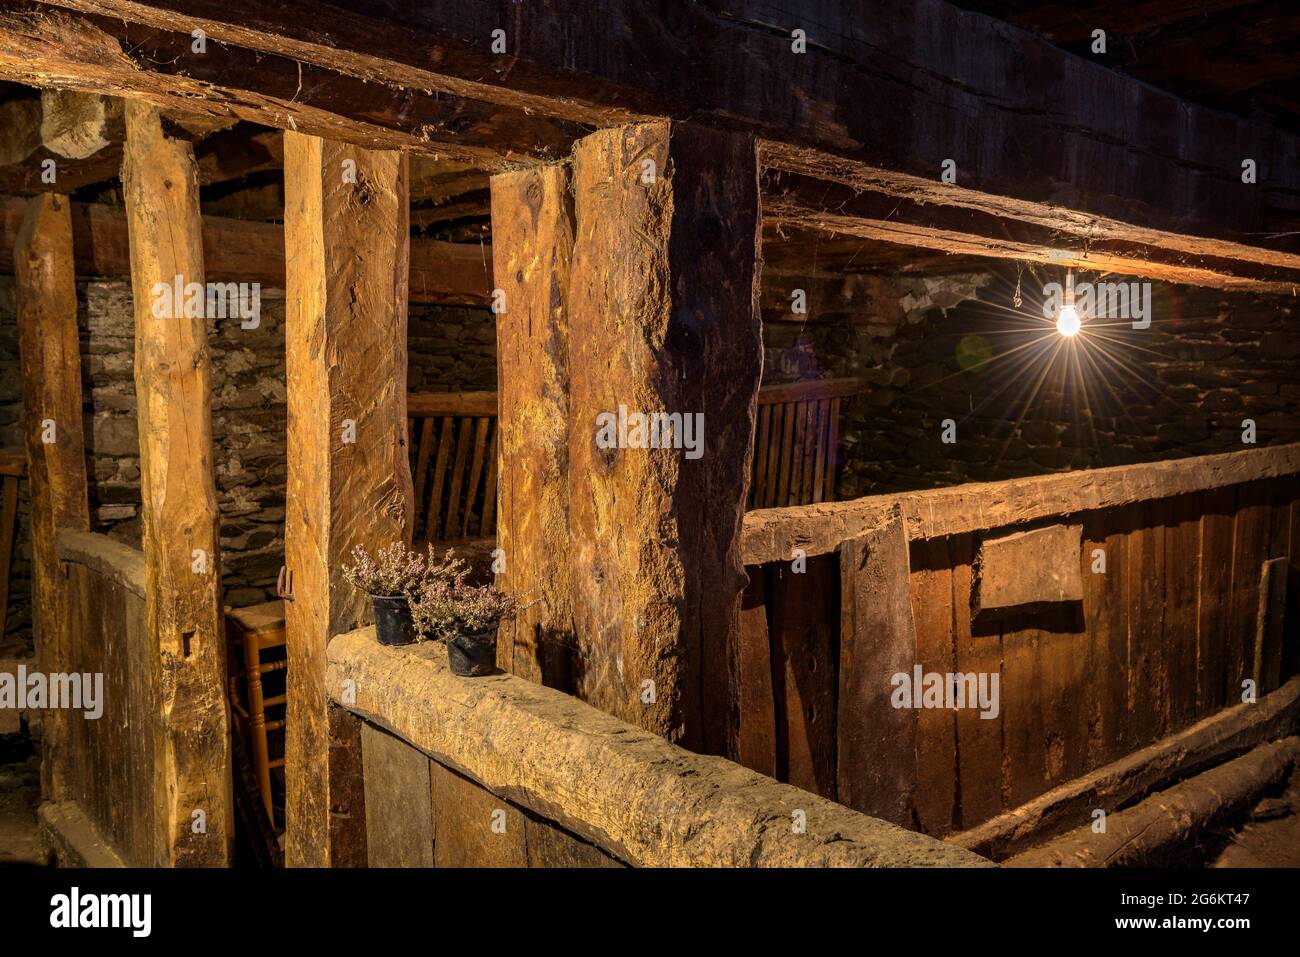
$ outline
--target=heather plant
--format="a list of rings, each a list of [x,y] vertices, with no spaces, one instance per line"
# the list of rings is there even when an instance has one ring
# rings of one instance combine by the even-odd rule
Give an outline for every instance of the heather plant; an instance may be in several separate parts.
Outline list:
[[[411,599],[427,582],[444,580],[461,581],[467,573],[467,566],[450,550],[440,560],[436,556],[434,546],[430,544],[425,555],[401,542],[396,541],[378,550],[374,558],[363,546],[357,545],[352,552],[354,564],[343,568],[344,577],[358,589],[372,596],[392,597],[405,596]]]
[[[492,628],[504,617],[513,613],[515,607],[514,600],[491,584],[477,586],[466,583],[464,574],[435,578],[426,581],[410,601],[413,619],[420,634],[445,639],[455,634],[476,635]]]

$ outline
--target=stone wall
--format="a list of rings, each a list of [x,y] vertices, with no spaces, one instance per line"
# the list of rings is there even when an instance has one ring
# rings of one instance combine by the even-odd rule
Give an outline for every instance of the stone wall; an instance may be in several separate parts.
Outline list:
[[[845,456],[839,484],[840,498],[1071,469],[1159,460],[1242,448],[1242,419],[1255,420],[1259,445],[1300,440],[1300,337],[1290,329],[1298,304],[1290,298],[1231,295],[1199,288],[1155,286],[1152,328],[1138,331],[1122,321],[1090,326],[1073,347],[1065,345],[1042,315],[1026,273],[1021,308],[1012,307],[1017,275],[1014,268],[943,277],[861,277],[852,314],[829,321],[771,321],[764,325],[766,383],[852,375],[866,379],[867,393],[845,405],[841,432]],[[260,328],[245,331],[235,319],[209,323],[213,362],[215,467],[222,518],[223,577],[228,605],[247,605],[271,598],[282,559],[285,475],[284,309],[282,292],[263,290]],[[128,282],[79,283],[93,528],[135,545],[139,540],[139,473],[133,379],[133,334]],[[497,383],[492,314],[482,309],[414,305],[409,319],[411,391],[489,390]],[[21,407],[12,278],[0,277],[0,448],[22,448]],[[28,510],[24,486],[9,622],[0,657],[30,647]],[[941,441],[946,418],[955,425],[956,442]]]

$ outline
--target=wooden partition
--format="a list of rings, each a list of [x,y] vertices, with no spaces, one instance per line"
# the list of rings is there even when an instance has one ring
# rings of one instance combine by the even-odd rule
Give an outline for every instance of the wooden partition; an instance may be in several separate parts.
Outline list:
[[[371,866],[617,867],[622,866],[985,866],[988,862],[973,853],[890,825],[718,758],[690,752],[561,692],[506,673],[465,680],[449,673],[444,645],[430,641],[400,648],[380,645],[371,626],[330,641],[328,683],[336,708],[361,743],[361,795],[335,810],[365,822],[362,857]]]
[[[15,546],[18,517],[19,484],[26,474],[25,456],[19,452],[0,451],[0,639],[6,632],[11,584],[10,577]]]
[[[68,642],[66,670],[86,677],[102,674],[103,713],[93,720],[79,711],[65,711],[66,749],[74,758],[68,762],[62,803],[73,805],[77,817],[88,820],[121,863],[131,866],[160,866],[166,864],[167,836],[160,832],[161,818],[156,786],[160,783],[156,751],[161,727],[155,647],[147,622],[144,553],[101,534],[63,531],[58,538],[58,555],[68,572],[64,584]]]
[[[1220,715],[1252,695],[1262,701],[1299,670],[1296,562],[1300,552],[1300,445],[871,498],[825,506],[750,512],[746,518],[745,556],[751,580],[745,603],[747,674],[754,676],[743,721],[750,747],[745,762],[803,787],[939,836],[971,828],[1163,739]],[[890,676],[917,668],[927,673],[998,676],[998,713],[983,718],[978,707],[894,708]],[[887,528],[905,533],[906,549],[892,558]]]
[[[414,541],[457,541],[494,536],[496,529],[498,447],[496,391],[410,394],[408,398],[408,422],[416,508]],[[839,423],[843,403],[865,391],[865,382],[856,378],[836,378],[761,387],[759,392],[755,447],[748,508],[817,503],[836,500],[835,483],[839,461]]]

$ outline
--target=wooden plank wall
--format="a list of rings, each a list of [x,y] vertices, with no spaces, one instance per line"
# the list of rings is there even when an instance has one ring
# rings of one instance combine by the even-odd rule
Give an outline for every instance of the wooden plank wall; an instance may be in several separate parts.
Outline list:
[[[473,780],[432,759],[402,739],[366,722],[362,727],[362,752],[365,788],[366,842],[370,867],[620,867],[627,866],[599,848],[526,809],[506,801]]]
[[[158,866],[165,863],[164,840],[155,799],[155,748],[160,724],[154,645],[148,626],[145,598],[112,576],[77,562],[67,562],[69,671],[103,675],[103,714],[96,720],[85,719],[80,711],[67,712],[68,751],[79,758],[69,762],[65,799],[74,801],[97,826],[125,861],[132,866]]]
[[[971,616],[972,569],[982,537],[1005,533],[1005,528],[910,542],[910,594],[918,661],[924,672],[998,673],[1001,709],[995,719],[981,718],[977,709],[920,709],[914,755],[899,753],[896,766],[915,766],[916,782],[911,825],[936,837],[966,829],[1241,701],[1246,680],[1255,680],[1257,694],[1266,694],[1300,670],[1300,584],[1300,477],[1256,481],[1072,516],[1083,524],[1083,602],[988,620]],[[835,554],[809,557],[806,573],[794,574],[788,562],[749,567],[751,601],[764,604],[747,610],[747,633],[761,637],[765,626],[770,642],[750,641],[748,654],[769,659],[741,663],[750,674],[770,667],[772,692],[747,695],[746,706],[775,715],[775,746],[758,752],[780,779],[842,802],[854,786],[837,780],[837,750],[845,745],[835,715],[853,714],[853,705],[839,701],[838,663],[850,653],[840,645],[858,638],[851,630],[840,633],[841,589]],[[769,716],[742,715],[742,724],[765,728]],[[1290,558],[1271,569],[1262,601],[1265,561]],[[1092,573],[1096,550],[1105,554],[1105,573]]]

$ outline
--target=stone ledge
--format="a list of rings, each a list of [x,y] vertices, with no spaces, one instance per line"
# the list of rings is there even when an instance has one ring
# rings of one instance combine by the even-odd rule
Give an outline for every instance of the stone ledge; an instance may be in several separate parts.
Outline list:
[[[378,645],[371,627],[335,637],[328,645],[327,687],[337,704],[398,735],[439,762],[466,774],[493,792],[569,829],[627,862],[639,866],[852,866],[949,867],[994,866],[974,853],[878,820],[719,758],[691,753],[555,690],[504,674],[462,680],[448,672],[443,645],[431,643],[394,647]],[[795,834],[791,822],[803,811],[807,830]],[[356,700],[342,701],[349,680]]]

